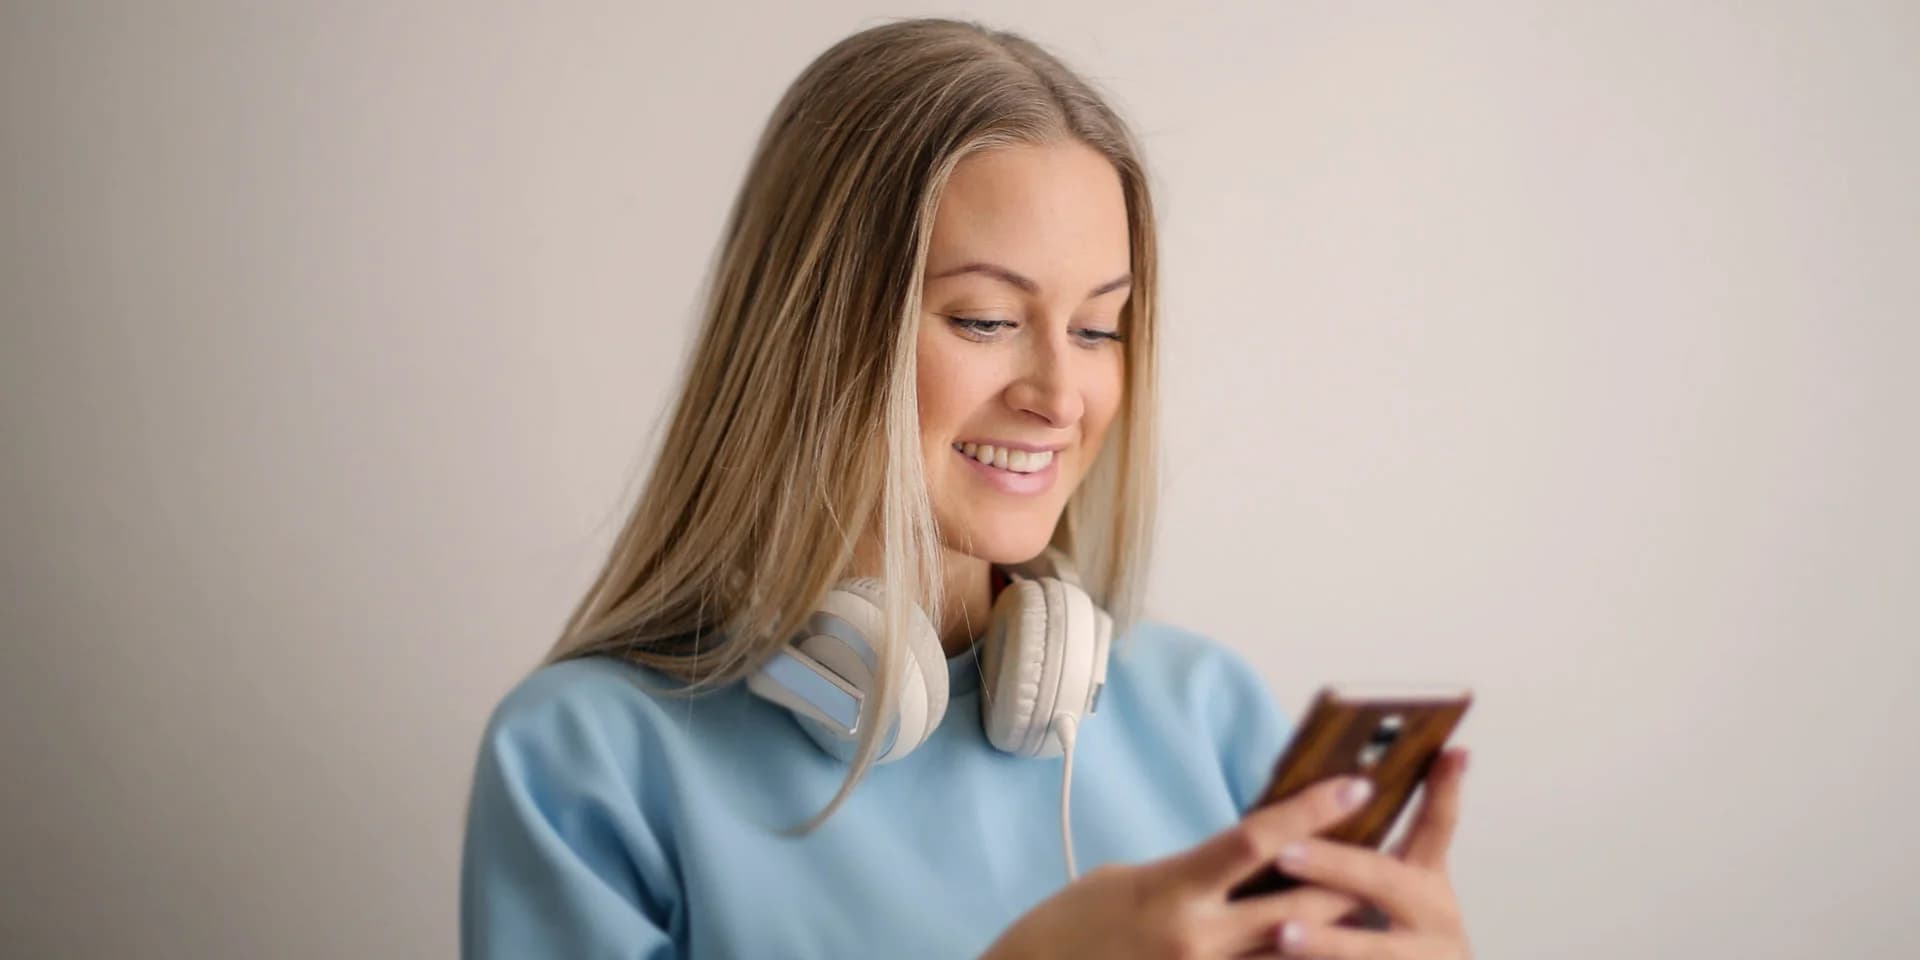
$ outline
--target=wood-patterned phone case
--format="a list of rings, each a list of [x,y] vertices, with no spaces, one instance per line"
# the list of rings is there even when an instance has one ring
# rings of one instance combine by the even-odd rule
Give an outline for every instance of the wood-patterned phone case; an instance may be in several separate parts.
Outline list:
[[[1329,839],[1376,848],[1383,841],[1470,704],[1470,693],[1439,700],[1428,698],[1343,700],[1334,689],[1322,689],[1309,709],[1307,719],[1275,765],[1273,777],[1256,808],[1282,800],[1315,783],[1344,774],[1366,775],[1373,783],[1374,793],[1366,806],[1321,835]],[[1232,891],[1235,898],[1282,890],[1298,883],[1271,866]],[[1370,756],[1366,749],[1389,716],[1398,715],[1398,733],[1391,744]]]

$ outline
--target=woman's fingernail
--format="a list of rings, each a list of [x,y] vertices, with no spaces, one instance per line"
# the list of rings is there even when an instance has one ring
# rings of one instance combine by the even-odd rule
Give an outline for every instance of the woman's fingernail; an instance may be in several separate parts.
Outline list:
[[[1303,925],[1297,921],[1287,921],[1281,925],[1276,938],[1279,946],[1284,952],[1293,953],[1298,951],[1305,943],[1305,931]]]
[[[1298,840],[1286,845],[1280,852],[1277,859],[1277,864],[1283,871],[1297,867],[1304,862],[1306,855],[1306,845]]]
[[[1469,751],[1463,748],[1459,753],[1459,758],[1457,762],[1457,772],[1463,774],[1466,772],[1471,755]]]
[[[1350,810],[1358,807],[1365,803],[1372,793],[1372,785],[1368,779],[1361,777],[1350,778],[1350,779],[1339,788],[1338,798],[1343,807]]]

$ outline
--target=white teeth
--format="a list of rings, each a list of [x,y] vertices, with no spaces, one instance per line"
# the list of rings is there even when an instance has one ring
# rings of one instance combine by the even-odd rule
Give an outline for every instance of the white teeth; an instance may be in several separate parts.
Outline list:
[[[961,443],[953,445],[957,451],[983,464],[1018,473],[1030,473],[1044,470],[1053,458],[1053,451],[1026,452],[969,443]]]

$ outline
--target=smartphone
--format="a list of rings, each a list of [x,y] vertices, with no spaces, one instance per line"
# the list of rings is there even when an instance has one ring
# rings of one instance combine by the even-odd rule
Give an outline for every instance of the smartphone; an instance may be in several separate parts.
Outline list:
[[[1384,841],[1471,703],[1472,691],[1461,687],[1377,685],[1335,685],[1319,690],[1305,719],[1277,761],[1271,779],[1254,808],[1281,801],[1317,782],[1340,775],[1362,775],[1371,780],[1374,790],[1368,804],[1321,835],[1328,839],[1376,848]],[[1299,883],[1271,865],[1233,890],[1232,898],[1282,891]]]

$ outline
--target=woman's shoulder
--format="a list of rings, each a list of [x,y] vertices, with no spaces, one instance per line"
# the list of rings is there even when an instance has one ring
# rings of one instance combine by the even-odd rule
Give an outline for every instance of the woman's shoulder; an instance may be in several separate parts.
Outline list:
[[[614,756],[635,757],[641,752],[641,740],[673,735],[674,726],[670,721],[669,702],[687,702],[680,683],[651,668],[609,655],[589,655],[543,664],[519,679],[497,702],[486,722],[485,740],[494,747],[536,746],[548,750],[560,748],[570,752],[592,750]]]
[[[1161,620],[1142,619],[1115,643],[1109,662],[1109,683],[1117,677],[1129,685],[1149,688],[1188,701],[1205,701],[1224,693],[1265,695],[1267,687],[1263,677],[1243,653],[1209,635]]]
[[[653,690],[669,685],[657,672],[635,663],[606,655],[589,655],[544,663],[523,676],[501,697],[494,712],[496,718],[518,718],[558,712],[583,712],[623,711],[638,708],[653,699]]]

